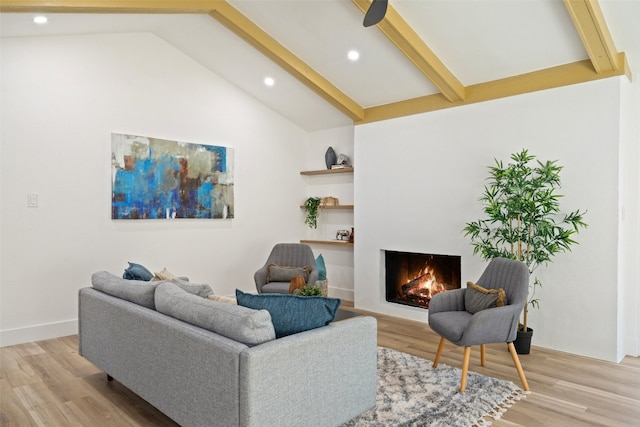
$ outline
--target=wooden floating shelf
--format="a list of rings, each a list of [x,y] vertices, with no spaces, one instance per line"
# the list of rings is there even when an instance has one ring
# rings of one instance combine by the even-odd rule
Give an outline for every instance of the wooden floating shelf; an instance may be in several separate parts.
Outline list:
[[[320,205],[319,208],[322,209],[345,209],[345,210],[354,208],[354,205],[336,205],[324,206]],[[299,207],[301,208],[305,208],[304,204]]]
[[[348,167],[350,168],[329,169],[323,170],[301,171],[300,174],[303,175],[321,175],[332,174],[349,173],[353,173],[354,169],[353,167]]]
[[[329,240],[300,240],[301,243],[312,244],[319,244],[330,245],[348,247],[352,247],[355,245],[354,244],[347,241]]]

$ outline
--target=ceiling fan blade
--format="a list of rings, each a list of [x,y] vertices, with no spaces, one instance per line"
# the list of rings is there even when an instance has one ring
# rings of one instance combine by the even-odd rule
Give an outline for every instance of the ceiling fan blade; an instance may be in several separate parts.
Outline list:
[[[363,23],[364,27],[368,27],[376,24],[380,22],[384,17],[386,13],[388,4],[388,0],[373,0],[373,1],[365,15]]]

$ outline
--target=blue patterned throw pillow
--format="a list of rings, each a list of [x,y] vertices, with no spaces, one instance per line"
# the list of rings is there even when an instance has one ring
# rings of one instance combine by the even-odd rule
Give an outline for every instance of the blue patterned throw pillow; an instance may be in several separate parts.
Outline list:
[[[265,308],[270,313],[277,339],[282,337],[328,325],[334,319],[341,301],[340,299],[315,296],[302,296],[283,294],[249,294],[236,289],[236,297],[238,305],[260,310]]]

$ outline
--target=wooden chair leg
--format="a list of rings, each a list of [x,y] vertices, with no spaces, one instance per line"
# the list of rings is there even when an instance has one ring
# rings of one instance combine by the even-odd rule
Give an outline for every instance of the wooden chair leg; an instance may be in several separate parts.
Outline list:
[[[481,362],[481,366],[485,367],[486,353],[486,348],[485,344],[481,344],[480,346]]]
[[[433,368],[435,368],[438,366],[439,360],[440,357],[444,347],[445,341],[445,339],[441,337],[437,351],[433,364]]]
[[[462,369],[462,375],[461,380],[460,393],[464,393],[466,386],[467,376],[470,357],[471,346],[466,346],[464,350],[463,364]]]
[[[530,389],[523,370],[513,343],[512,342],[507,344],[512,357],[515,366],[525,391],[529,391]]]

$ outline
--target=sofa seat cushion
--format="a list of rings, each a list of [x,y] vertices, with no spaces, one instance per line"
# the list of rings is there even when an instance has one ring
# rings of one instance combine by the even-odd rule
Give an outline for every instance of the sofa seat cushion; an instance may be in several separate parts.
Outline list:
[[[340,299],[315,296],[302,296],[282,294],[262,294],[258,295],[246,293],[236,289],[236,298],[239,305],[255,309],[266,309],[270,313],[277,338],[321,327],[329,324],[334,318],[340,304]]]
[[[97,272],[92,275],[92,286],[96,289],[102,292],[137,304],[151,309],[155,309],[155,293],[156,287],[163,281],[148,281],[124,279],[105,271]],[[214,293],[210,286],[205,284],[195,284],[175,277],[171,282],[188,292],[205,298]]]
[[[155,293],[155,304],[157,311],[167,315],[242,343],[248,346],[254,346],[275,339],[275,332],[269,312],[265,310],[254,310],[246,307],[215,301],[189,293],[172,282],[158,282]]]
[[[261,291],[262,294],[274,293],[278,293],[287,294],[290,286],[290,282],[270,282],[262,286]]]

